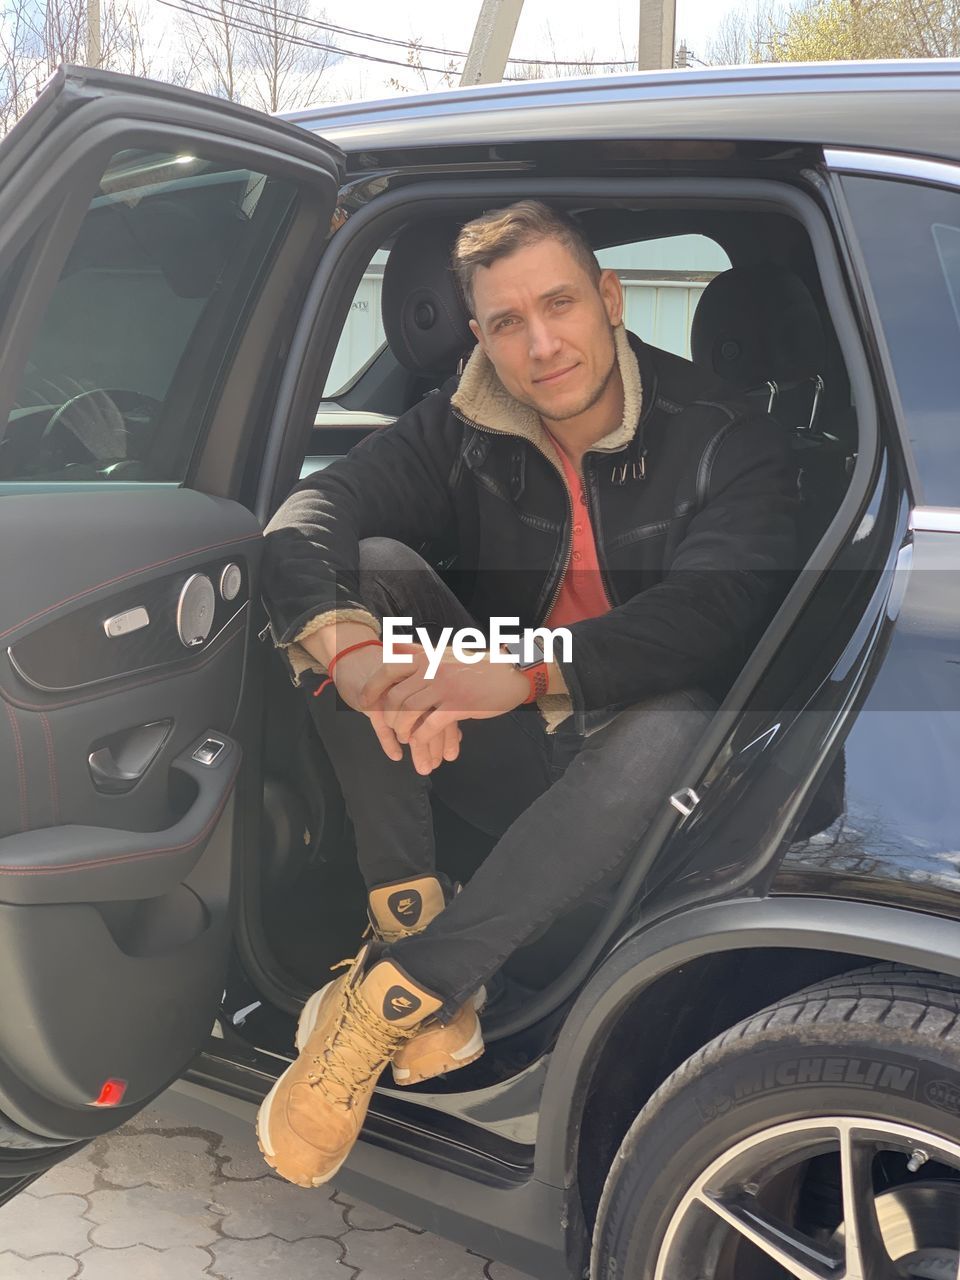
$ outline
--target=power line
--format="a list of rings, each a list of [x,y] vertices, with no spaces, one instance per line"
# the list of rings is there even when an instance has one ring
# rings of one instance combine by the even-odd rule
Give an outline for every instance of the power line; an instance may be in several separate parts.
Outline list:
[[[415,41],[380,35],[322,21],[311,17],[298,15],[295,21],[301,25],[379,44],[402,48],[414,48],[420,52],[460,59],[466,59],[466,52],[425,44]],[[509,63],[521,65],[559,67],[571,66],[586,67],[635,67],[635,60],[550,60],[518,56],[508,58]],[[231,4],[254,10],[264,17],[278,11],[254,0],[231,0]],[[343,53],[375,61],[383,61],[389,65],[410,66],[406,62],[398,63],[386,58],[378,59],[374,55],[345,50],[338,46],[329,46]],[[159,0],[170,7],[168,0]]]
[[[295,20],[300,24],[326,31],[379,44],[403,48],[415,47],[419,51],[453,57],[464,57],[467,55],[451,50],[422,44],[414,41],[378,35],[329,23],[304,15],[297,15]],[[267,15],[282,11],[252,0],[230,0],[231,4],[252,9],[263,15]]]
[[[227,9],[216,9],[198,0],[157,0],[160,4],[196,19],[201,18],[211,22],[226,22],[241,31],[340,56],[409,70],[422,71],[443,77],[451,74],[451,67],[442,68],[392,59],[342,47],[300,35],[292,30],[288,31],[277,25],[270,27],[257,22],[243,14],[232,13],[228,10],[240,6],[256,11],[261,17],[275,14],[284,18],[294,27],[304,20],[277,9],[269,9],[251,0],[230,0]],[[505,76],[506,81],[520,81],[523,77]],[[591,65],[574,62],[560,65]],[[419,52],[422,46],[408,46]]]
[[[204,18],[210,21],[224,20],[237,29],[282,40],[287,43],[375,63],[411,69],[411,63],[344,49],[338,46],[310,39],[293,33],[282,32],[278,27],[270,28],[253,22],[242,16],[234,14],[228,15],[222,11],[211,8],[197,0],[187,0],[183,3],[177,3],[173,0],[157,0],[161,5],[197,18]],[[442,75],[450,75],[450,70],[417,65],[412,68]],[[298,20],[291,18],[291,23]]]
[[[418,51],[461,59],[465,59],[467,55],[465,51],[430,45],[420,42],[375,34],[311,18],[305,17],[300,19],[304,24],[350,37],[402,48],[415,47]],[[561,60],[549,60],[537,58],[527,58],[517,55],[506,59],[511,63],[525,65],[552,66],[557,67],[574,65],[581,66],[614,66],[635,67],[635,61],[603,60],[583,61],[575,59]],[[236,3],[266,11],[264,6],[253,0],[233,0]]]

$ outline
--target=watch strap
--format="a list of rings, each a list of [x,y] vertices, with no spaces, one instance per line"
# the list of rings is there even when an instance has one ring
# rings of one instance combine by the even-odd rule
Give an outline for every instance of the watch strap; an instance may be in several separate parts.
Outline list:
[[[527,705],[535,702],[548,692],[549,680],[549,674],[546,662],[518,668],[528,681],[531,690],[522,705]]]

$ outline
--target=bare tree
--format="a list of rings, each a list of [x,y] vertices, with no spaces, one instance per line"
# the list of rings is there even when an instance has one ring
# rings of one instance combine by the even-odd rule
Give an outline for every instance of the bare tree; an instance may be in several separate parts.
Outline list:
[[[0,27],[0,57],[2,61],[0,72],[0,124],[5,133],[25,111],[44,80],[45,61],[41,70],[41,49],[32,16],[23,5],[13,5],[5,12]]]
[[[876,27],[879,40],[871,57],[956,57],[960,51],[960,0],[850,0],[851,8],[856,11],[861,29]]]
[[[420,81],[424,90],[453,87],[458,84],[462,68],[451,58],[447,60],[444,68],[432,85],[428,80],[429,71],[423,64],[423,37],[417,37],[410,40],[407,50],[406,59],[408,65]],[[387,86],[396,92],[405,93],[410,91],[410,86],[395,75],[388,78]]]
[[[238,0],[206,0],[202,8],[185,10],[178,22],[178,30],[183,43],[195,52],[191,85],[215,96],[234,101],[239,99],[244,32],[241,27],[243,12]]]
[[[122,10],[117,16],[115,31],[111,31],[111,46],[110,63],[112,68],[130,75],[148,77],[154,73],[155,55],[151,40],[146,33],[147,22],[144,12],[134,4],[125,3]]]
[[[731,10],[726,13],[718,24],[715,33],[708,46],[706,61],[715,65],[742,65],[752,61],[747,19],[744,10]]]
[[[787,17],[787,6],[774,0],[753,0],[753,2],[727,12],[719,23],[714,36],[707,46],[706,62],[713,65],[741,65],[771,60],[771,48]]]
[[[178,26],[185,46],[193,51],[193,73],[190,84],[214,95],[250,105],[269,112],[294,109],[321,99],[324,74],[339,60],[332,36],[316,25],[324,20],[324,12],[313,13],[310,0],[187,0]]]
[[[0,16],[0,127],[6,130],[25,112],[48,77],[63,63],[83,64],[86,56],[86,0],[3,0]],[[138,75],[152,74],[154,61],[145,33],[145,16],[139,0],[104,0],[101,6],[101,66]]]
[[[508,62],[504,78],[524,81],[604,74],[624,69],[624,64],[634,62],[636,55],[635,45],[628,52],[621,28],[620,35],[621,48],[607,64],[598,58],[593,50],[583,50],[576,56],[564,61],[558,52],[556,39],[551,25],[548,21],[543,28],[540,43],[543,50],[543,60],[515,61]],[[456,59],[450,58],[431,82],[428,78],[430,69],[423,66],[422,39],[416,38],[408,47],[407,62],[416,73],[424,89],[452,87],[458,84],[462,68]],[[409,85],[395,75],[387,80],[388,87],[398,92],[409,92]],[[431,60],[437,63],[437,55],[431,55]]]
[[[331,45],[325,33],[322,40],[314,38],[319,30],[311,24],[325,16],[322,12],[315,17],[310,10],[310,0],[259,0],[256,9],[247,8],[247,16],[252,18],[243,46],[243,57],[246,85],[243,101],[272,113],[282,110],[292,110],[319,101],[325,74],[340,58]]]
[[[38,33],[41,38],[47,73],[51,74],[61,63],[81,63],[85,60],[86,46],[86,9],[84,0],[57,0],[42,6],[43,26]],[[102,20],[106,18],[107,14],[102,14]],[[103,54],[108,53],[104,46]]]
[[[50,0],[45,4],[30,0],[4,0],[0,29],[0,117],[5,131],[26,111],[44,83],[60,63],[83,61],[86,30],[84,0]]]
[[[624,69],[616,65],[616,59],[606,64],[595,57],[593,51],[585,51],[580,60],[562,61],[552,58],[546,63],[541,61],[509,64],[507,74],[510,78],[528,81],[574,77],[597,76]]]
[[[534,80],[604,75],[623,69],[615,56],[606,63],[598,57],[594,49],[583,49],[578,56],[565,61],[561,58],[552,26],[549,21],[544,25],[539,43],[544,53],[543,60],[508,64],[506,75],[523,80]],[[620,34],[621,53],[625,52],[622,30]],[[631,51],[630,58],[636,54]]]

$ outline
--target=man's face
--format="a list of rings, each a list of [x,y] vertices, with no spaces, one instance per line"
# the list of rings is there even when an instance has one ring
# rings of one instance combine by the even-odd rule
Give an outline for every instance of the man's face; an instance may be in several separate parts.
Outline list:
[[[545,419],[559,422],[579,417],[601,399],[617,366],[612,328],[621,322],[623,302],[619,280],[612,271],[604,271],[595,281],[570,250],[558,240],[547,239],[520,249],[486,267],[476,269],[473,279],[474,313],[471,328],[507,390],[518,400],[534,409]]]

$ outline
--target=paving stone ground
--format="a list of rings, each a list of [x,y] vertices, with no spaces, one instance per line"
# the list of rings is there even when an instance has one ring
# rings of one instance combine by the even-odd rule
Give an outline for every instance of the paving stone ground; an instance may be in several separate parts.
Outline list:
[[[520,1273],[331,1191],[304,1191],[283,1182],[262,1162],[252,1134],[232,1127],[228,1136],[197,1126],[195,1112],[185,1113],[176,1093],[169,1093],[116,1134],[99,1140],[46,1175],[0,1210],[0,1280],[528,1280]]]

